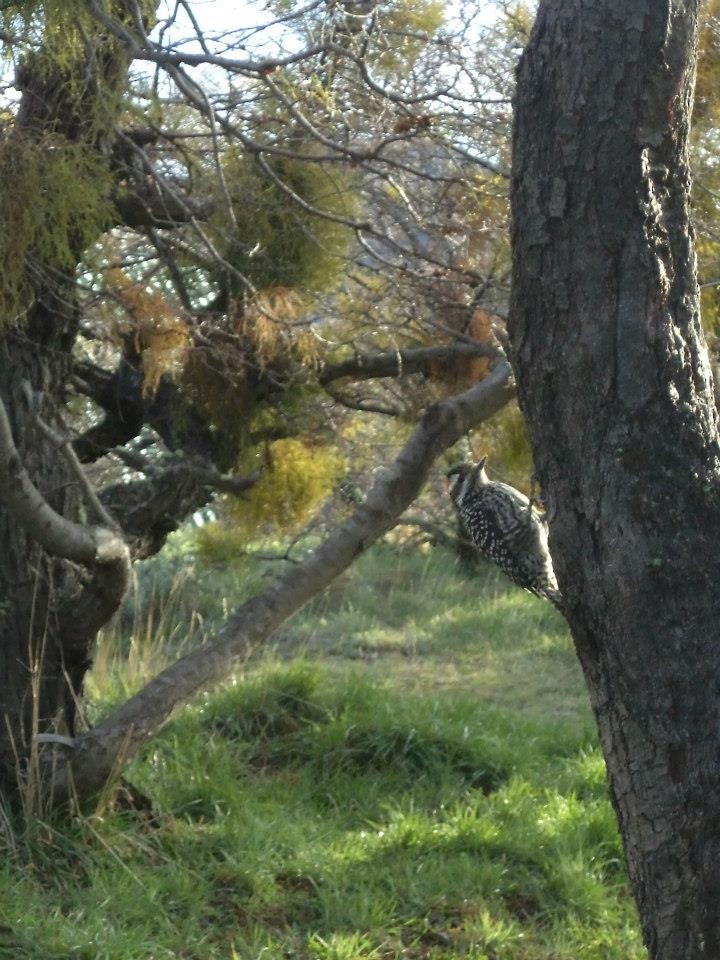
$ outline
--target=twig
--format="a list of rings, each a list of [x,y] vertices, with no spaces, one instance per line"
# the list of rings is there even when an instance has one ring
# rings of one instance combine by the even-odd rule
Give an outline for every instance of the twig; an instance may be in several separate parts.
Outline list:
[[[50,441],[57,446],[65,458],[80,487],[88,505],[95,516],[96,521],[114,531],[120,533],[120,526],[99,500],[97,495],[73,449],[71,441],[57,432],[36,413],[35,421],[39,428]]]

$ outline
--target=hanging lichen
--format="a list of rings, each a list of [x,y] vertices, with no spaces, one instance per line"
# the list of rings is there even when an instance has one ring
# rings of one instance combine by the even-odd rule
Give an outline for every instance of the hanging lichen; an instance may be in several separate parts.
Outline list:
[[[292,324],[298,317],[305,307],[305,301],[299,293],[291,288],[281,287],[274,287],[259,291],[249,297],[247,306],[238,312],[237,324],[239,333],[251,344],[255,356],[260,367],[276,359],[287,347],[291,336]]]
[[[3,264],[3,282],[0,289],[0,324],[20,318],[46,276],[59,273],[72,274],[85,250],[112,223],[112,180],[108,152],[125,91],[130,54],[126,43],[103,32],[85,0],[17,0],[0,5],[0,29],[6,29],[20,40],[23,52],[16,65],[16,86],[38,109],[22,111],[0,131],[0,256]],[[134,15],[123,1],[111,0],[104,9],[128,29],[135,29]],[[152,26],[155,3],[142,0],[136,9],[148,28]]]
[[[84,144],[70,142],[57,135],[47,135],[40,140],[11,134],[0,138],[0,259],[3,265],[3,281],[0,285],[0,322],[6,323],[18,317],[29,304],[31,295],[29,270],[36,276],[46,268],[69,272],[75,269],[80,252],[109,225],[111,212],[110,194],[111,178],[106,163]]]
[[[97,32],[98,22],[86,0],[6,0],[0,7],[0,28],[30,43],[42,43],[44,53],[60,66],[69,64],[87,51],[88,38]],[[120,24],[132,29],[134,25],[134,13],[124,0],[110,0],[105,6],[105,12]],[[138,0],[137,12],[143,19],[146,32],[151,30],[156,22],[156,0]]]
[[[190,328],[179,314],[177,308],[159,291],[134,282],[121,269],[107,271],[106,280],[110,291],[124,309],[123,315],[116,325],[116,336],[121,339],[131,336],[134,349],[140,357],[143,368],[143,395],[150,396],[155,394],[164,376],[179,377],[191,346]]]

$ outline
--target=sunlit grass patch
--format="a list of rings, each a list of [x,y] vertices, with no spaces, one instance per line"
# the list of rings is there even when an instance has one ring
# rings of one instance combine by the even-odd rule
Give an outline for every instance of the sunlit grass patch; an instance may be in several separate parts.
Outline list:
[[[477,581],[457,576],[452,563],[438,552],[429,559],[382,548],[286,626],[274,653],[248,664],[222,690],[209,692],[176,717],[133,764],[128,778],[154,802],[153,814],[104,808],[72,825],[40,827],[18,841],[0,865],[0,960],[170,960],[460,960],[643,960],[642,951],[599,752],[569,638],[558,615],[549,606],[507,586],[492,570]],[[169,615],[166,634],[138,628],[130,645],[120,633],[93,680],[98,712],[176,655],[183,638]],[[201,596],[204,624],[213,619],[211,597]],[[231,594],[230,574],[218,589]],[[256,574],[241,580],[246,590]]]

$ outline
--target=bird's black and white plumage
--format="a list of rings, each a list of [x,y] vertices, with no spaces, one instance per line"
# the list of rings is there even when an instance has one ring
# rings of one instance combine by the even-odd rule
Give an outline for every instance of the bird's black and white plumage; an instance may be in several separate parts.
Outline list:
[[[540,597],[548,599],[558,607],[562,607],[562,596],[559,590],[548,547],[547,525],[528,498],[512,486],[489,479],[485,470],[486,457],[476,465],[462,464],[452,468],[447,475],[449,493],[468,535],[481,555],[495,562],[515,584]]]

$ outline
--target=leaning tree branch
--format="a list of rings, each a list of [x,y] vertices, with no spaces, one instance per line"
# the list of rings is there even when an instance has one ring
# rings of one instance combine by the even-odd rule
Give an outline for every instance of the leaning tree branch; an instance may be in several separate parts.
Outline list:
[[[129,584],[131,555],[120,525],[102,503],[86,474],[68,438],[61,435],[36,415],[35,420],[40,429],[64,456],[92,515],[101,527],[116,534],[120,542],[117,558],[106,562],[98,562],[91,567],[91,575],[78,594],[66,600],[58,610],[59,634],[65,655],[72,649],[86,649],[88,643],[117,610],[124,598]]]
[[[364,551],[395,524],[397,517],[417,496],[435,458],[469,430],[501,409],[515,393],[507,363],[499,363],[487,379],[464,393],[431,406],[391,466],[378,478],[361,506],[302,563],[285,572],[268,589],[237,608],[212,641],[175,662],[96,727],[76,739],[73,751],[61,751],[49,744],[46,749],[53,752],[52,795],[54,802],[64,802],[73,796],[88,797],[102,790],[110,778],[118,773],[145,742],[160,729],[174,709],[186,703],[199,692],[223,680],[254,645],[263,641],[283,622],[332,581]]]

